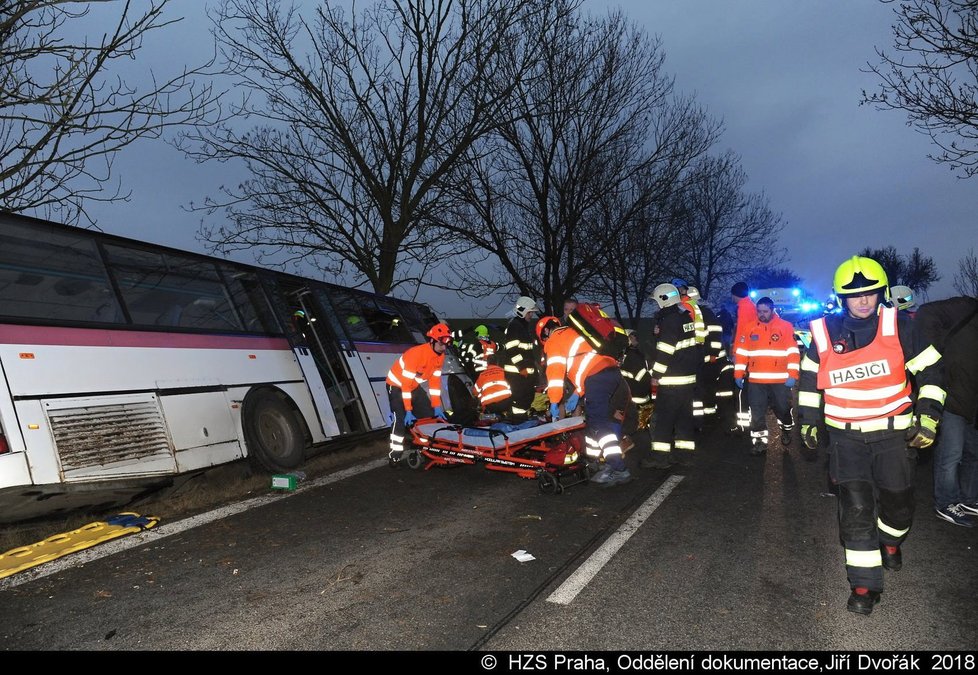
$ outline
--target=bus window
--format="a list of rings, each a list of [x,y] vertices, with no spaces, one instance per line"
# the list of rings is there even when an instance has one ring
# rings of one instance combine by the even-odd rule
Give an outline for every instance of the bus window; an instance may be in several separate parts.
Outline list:
[[[140,325],[192,328],[206,330],[243,330],[240,319],[232,307],[224,285],[213,264],[167,253],[148,251],[106,243],[110,269],[115,277],[125,304],[134,323]]]
[[[52,232],[38,227],[29,228],[16,224],[6,224],[0,235],[0,314],[11,317],[68,321],[96,321],[106,323],[123,323],[124,318],[99,256],[93,239],[83,233]]]
[[[371,324],[380,341],[398,343],[411,343],[415,342],[410,330],[393,302],[386,298],[376,298],[376,308],[370,317]]]
[[[379,338],[364,313],[359,297],[349,290],[336,287],[327,287],[326,290],[332,305],[346,334],[355,341],[377,342]]]
[[[220,266],[230,292],[232,300],[240,315],[246,331],[266,333],[279,335],[283,334],[283,329],[276,318],[266,295],[256,274],[252,272],[238,270],[228,266]]]

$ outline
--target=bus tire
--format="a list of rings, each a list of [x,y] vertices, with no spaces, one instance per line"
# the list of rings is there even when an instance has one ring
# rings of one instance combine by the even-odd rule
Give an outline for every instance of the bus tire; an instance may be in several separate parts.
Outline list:
[[[267,389],[259,389],[250,393],[244,403],[242,420],[245,439],[249,458],[263,469],[273,473],[291,470],[299,466],[305,458],[305,435],[301,424],[293,408],[285,397],[274,391]]]

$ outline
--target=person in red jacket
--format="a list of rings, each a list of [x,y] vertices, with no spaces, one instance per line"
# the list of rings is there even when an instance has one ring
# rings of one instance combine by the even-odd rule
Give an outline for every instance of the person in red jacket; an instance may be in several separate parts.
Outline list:
[[[417,421],[415,410],[423,417],[445,418],[441,400],[441,387],[442,367],[447,346],[452,342],[451,331],[446,323],[437,323],[427,332],[428,342],[410,348],[401,355],[388,372],[386,380],[390,408],[394,419],[390,435],[389,461],[393,467],[402,459],[406,429]],[[420,385],[428,382],[427,396]]]
[[[768,442],[766,415],[769,405],[773,408],[781,429],[780,441],[783,447],[790,445],[790,433],[793,427],[791,404],[792,389],[796,383],[799,374],[800,354],[795,340],[793,326],[775,313],[773,300],[767,296],[757,301],[756,309],[758,317],[754,325],[747,328],[734,350],[735,362],[734,375],[737,386],[742,388],[746,377],[750,382],[748,397],[751,420],[750,425],[751,455],[762,455],[766,450]]]

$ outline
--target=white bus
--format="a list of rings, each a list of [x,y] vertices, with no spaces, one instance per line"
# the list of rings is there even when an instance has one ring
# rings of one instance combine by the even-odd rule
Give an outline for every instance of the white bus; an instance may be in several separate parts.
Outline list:
[[[427,306],[211,257],[11,214],[0,214],[0,523],[15,522],[69,510],[113,504],[126,496],[171,484],[174,476],[248,457],[270,473],[288,471],[333,441],[367,434],[390,425],[384,378],[394,359],[410,346],[424,341],[424,333],[437,319]]]

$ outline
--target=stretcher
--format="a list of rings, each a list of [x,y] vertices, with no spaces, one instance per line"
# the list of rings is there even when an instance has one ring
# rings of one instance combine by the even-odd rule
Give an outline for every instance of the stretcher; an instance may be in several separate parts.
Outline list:
[[[506,431],[484,427],[455,425],[436,419],[421,419],[410,428],[413,442],[406,455],[406,463],[411,468],[428,470],[436,466],[454,466],[482,463],[486,469],[514,473],[524,478],[537,480],[540,491],[547,494],[561,494],[565,488],[588,480],[590,476],[583,452],[585,420],[578,415],[524,429]]]

